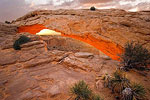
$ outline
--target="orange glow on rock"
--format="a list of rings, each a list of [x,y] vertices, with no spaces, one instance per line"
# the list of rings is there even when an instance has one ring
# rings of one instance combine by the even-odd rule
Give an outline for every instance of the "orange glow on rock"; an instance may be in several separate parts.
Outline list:
[[[43,25],[39,24],[35,24],[35,25],[21,26],[18,28],[18,33],[25,32],[32,33],[30,34],[35,34],[39,32],[43,29],[48,29]]]
[[[73,38],[87,43],[93,46],[101,51],[108,56],[115,60],[119,60],[119,56],[117,56],[123,52],[123,47],[112,42],[105,40],[101,38],[96,39],[96,38],[89,34],[90,35],[81,36],[75,35],[71,35],[63,34],[62,32],[55,30],[53,31],[59,32],[61,33],[61,37],[62,36]],[[36,25],[24,26],[19,27],[18,31],[19,33],[22,32],[28,32],[32,34],[36,34],[37,33],[44,29],[49,29],[47,28],[43,25],[38,24],[34,24]]]
[[[123,47],[119,45],[116,45],[115,43],[104,40],[99,38],[100,39],[96,39],[95,37],[88,35],[89,36],[84,36],[70,35],[62,34],[62,36],[69,37],[82,41],[87,43],[93,46],[101,51],[108,56],[115,60],[119,60],[119,56],[117,55],[122,54],[123,50]]]

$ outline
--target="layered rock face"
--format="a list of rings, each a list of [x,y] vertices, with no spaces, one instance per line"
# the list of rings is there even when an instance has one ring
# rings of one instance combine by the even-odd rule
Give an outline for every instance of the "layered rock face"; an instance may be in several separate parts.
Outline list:
[[[108,56],[102,55],[97,55],[90,52],[81,52],[83,50],[79,48],[81,51],[77,52],[68,51],[63,49],[64,51],[49,49],[47,48],[49,44],[46,43],[47,38],[51,41],[50,45],[55,44],[59,47],[59,43],[53,41],[53,39],[58,41],[62,41],[63,39],[59,37],[44,37],[39,36],[28,33],[22,33],[18,34],[17,31],[18,31],[17,26],[13,25],[6,25],[0,23],[0,100],[68,100],[72,96],[70,93],[70,87],[75,83],[80,80],[84,80],[94,92],[99,94],[106,100],[115,100],[114,96],[109,89],[103,87],[103,83],[102,76],[106,74],[111,74],[115,71],[117,66],[118,66],[118,62],[110,59]],[[139,83],[143,82],[141,83],[145,86],[147,91],[149,91],[150,87],[149,82],[150,84],[150,73],[147,71],[147,77],[142,76],[137,73],[128,72],[128,78],[132,79],[131,81]],[[22,45],[21,46],[21,50],[13,50],[13,44],[21,35],[25,35],[31,39],[31,41]],[[71,40],[64,37],[65,41],[71,41],[71,43],[75,43],[80,44],[80,43]],[[147,95],[149,100],[150,96],[150,93],[148,92]],[[89,48],[81,43],[83,47]],[[72,97],[70,100],[74,100]],[[69,46],[71,44],[66,45]],[[62,49],[61,47],[58,49]],[[71,46],[75,45],[73,44]],[[89,49],[90,50],[91,46]]]
[[[83,52],[77,52],[77,53],[69,51],[48,50],[46,42],[41,39],[42,37],[34,35],[27,33],[23,33],[17,34],[17,27],[12,25],[8,25],[0,24],[0,36],[1,34],[0,41],[0,100],[66,100],[70,98],[70,94],[69,89],[74,83],[80,81],[78,80],[83,80],[87,82],[94,91],[99,88],[103,88],[103,84],[98,82],[95,89],[95,79],[102,74],[106,73],[112,73],[115,69],[117,62],[110,59],[109,57],[101,55],[94,55],[93,53]],[[13,50],[13,43],[18,39],[20,35],[25,35],[31,39],[31,41],[27,43],[21,45],[21,50]],[[113,98],[113,95],[107,93],[107,99]],[[102,94],[108,92],[106,88]],[[101,72],[101,74],[98,73]],[[100,87],[99,84],[100,83]]]
[[[54,36],[50,35],[52,36],[41,36],[41,39],[47,43],[47,46],[48,50],[57,50],[69,52],[69,51],[74,52],[91,52],[89,53],[104,55],[101,51],[92,46],[87,43],[83,42],[79,40],[68,37],[59,36],[55,35],[57,36],[53,35]]]
[[[111,9],[107,9],[109,10],[98,10],[94,11],[86,10],[59,10],[51,11],[45,10],[35,11],[28,14],[20,18],[15,21],[13,21],[13,24],[15,24],[20,27],[19,28],[19,32],[26,32],[26,31],[34,34],[42,28],[46,28],[57,31],[61,32],[63,37],[64,36],[74,38],[83,41],[92,45],[100,50],[107,55],[114,59],[117,59],[118,57],[117,55],[123,52],[123,48],[124,44],[130,41],[137,41],[144,45],[146,48],[150,49],[150,12],[148,11],[134,12],[127,12],[123,10]],[[33,31],[30,30],[30,27],[32,27]]]

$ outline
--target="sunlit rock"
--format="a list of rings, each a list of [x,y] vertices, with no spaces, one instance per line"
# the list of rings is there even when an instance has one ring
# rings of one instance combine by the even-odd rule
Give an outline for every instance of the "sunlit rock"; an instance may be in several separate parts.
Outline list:
[[[19,32],[25,32],[27,31],[32,34],[35,34],[39,32],[43,29],[48,29],[53,30],[57,32],[61,32],[61,35],[67,37],[73,38],[87,43],[93,46],[101,51],[108,56],[113,59],[118,60],[119,56],[123,51],[123,48],[126,43],[130,41],[137,41],[150,50],[150,44],[149,40],[150,36],[150,12],[146,11],[134,12],[128,12],[124,10],[116,9],[99,10],[97,9],[96,11],[80,10],[57,10],[53,11],[49,10],[44,10],[34,11],[29,13],[13,22],[13,24],[16,24],[19,28]],[[26,27],[26,26],[30,26],[31,27]]]
[[[37,32],[36,35],[62,35],[60,34],[62,33],[58,32],[52,30],[46,29],[41,30],[38,34]]]

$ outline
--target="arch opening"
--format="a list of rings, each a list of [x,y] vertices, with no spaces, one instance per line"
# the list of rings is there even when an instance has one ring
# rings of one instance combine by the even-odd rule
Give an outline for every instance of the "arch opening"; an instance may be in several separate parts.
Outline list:
[[[91,45],[98,49],[105,54],[115,60],[119,60],[119,56],[117,55],[122,54],[123,50],[122,46],[116,44],[112,42],[105,40],[101,38],[98,38],[98,39],[89,34],[86,36],[71,35],[60,33],[62,32],[58,32],[54,30],[51,30],[45,27],[44,25],[36,24],[37,25],[23,26],[19,27],[18,31],[19,33],[22,32],[28,32],[32,34],[41,35],[57,35],[65,37],[69,37],[74,39],[82,41]]]
[[[43,29],[39,32],[35,34],[38,35],[61,35],[61,33],[59,32],[54,31],[54,30],[47,29]]]

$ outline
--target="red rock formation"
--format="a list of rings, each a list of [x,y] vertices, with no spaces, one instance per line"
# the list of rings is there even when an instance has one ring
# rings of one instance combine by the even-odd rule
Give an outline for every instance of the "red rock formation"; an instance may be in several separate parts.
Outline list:
[[[43,25],[39,24],[35,24],[35,25],[21,26],[20,26],[18,30],[19,34],[21,32],[28,32],[32,34],[35,34],[39,32],[43,29],[48,29]]]
[[[70,35],[77,35],[79,36],[84,35],[85,32],[90,32],[90,33],[93,37],[97,39],[100,38],[120,45],[123,47],[127,42],[132,41],[137,41],[150,50],[150,13],[149,11],[133,12],[127,12],[123,10],[117,9],[110,9],[106,10],[97,10],[93,12],[94,11],[86,10],[39,10],[31,12],[22,17],[19,18],[15,21],[13,21],[13,24],[17,25],[18,27],[22,26],[26,26],[30,25],[39,24],[43,25],[50,29],[55,30],[55,29],[60,31],[63,33]]]
[[[89,34],[86,35],[85,33],[85,36],[72,35],[64,34],[62,32],[62,36],[73,38],[87,43],[93,46],[101,51],[105,54],[112,58],[112,59],[117,60],[118,60],[119,57],[117,56],[122,53],[123,50],[121,46],[120,45],[116,45],[115,43],[102,39],[101,38],[97,39],[91,35]],[[39,32],[43,29],[47,29],[44,25],[36,24],[35,25],[23,26],[19,27],[18,31],[19,33],[22,32],[28,32],[32,34],[35,34]]]
[[[34,33],[35,34],[38,30],[38,32],[46,26],[49,29],[58,31],[64,34],[62,35],[64,36],[71,37],[85,42],[90,44],[102,51],[109,56],[114,59],[118,59],[117,54],[120,54],[122,51],[122,47],[128,42],[132,41],[139,42],[145,47],[149,50],[150,50],[150,12],[148,11],[132,12],[128,12],[123,10],[117,9],[110,9],[106,10],[97,10],[93,12],[94,11],[86,10],[40,10],[31,12],[22,17],[18,18],[17,20],[12,23],[21,28],[18,29],[21,30],[24,28],[22,32],[23,32],[28,29],[30,33]],[[30,28],[25,26],[30,26],[28,25],[34,26],[30,29],[27,28]],[[41,25],[37,27],[36,24],[41,24]],[[35,31],[34,29],[35,26]]]
[[[106,88],[104,88],[103,83],[102,77],[106,74],[111,75],[115,71],[117,66],[118,66],[118,62],[112,60],[105,56],[94,55],[91,53],[80,52],[76,53],[56,50],[50,51],[45,50],[46,45],[44,41],[42,41],[40,37],[36,35],[25,33],[16,34],[16,30],[18,26],[1,24],[0,22],[0,100],[66,100],[70,98],[69,88],[75,83],[80,80],[84,80],[89,86],[93,91],[99,94],[106,100],[115,100],[114,95]],[[142,75],[141,74],[134,71],[126,72],[128,79],[134,82],[141,83],[146,89],[150,89],[150,84],[149,86],[150,80],[150,73],[147,71],[142,71]],[[83,41],[93,41],[97,43],[101,41],[102,47],[105,47],[103,41],[105,40],[98,38],[94,37],[92,34],[88,35],[81,35],[83,36],[78,35],[74,36],[70,35],[68,36],[66,35],[64,36],[80,39]],[[14,41],[20,37],[20,35],[25,35],[31,38],[31,42],[21,45],[22,49],[20,50],[14,50],[13,45]],[[147,100],[150,100],[150,93],[147,91]],[[115,43],[107,41],[110,47]],[[147,77],[143,76],[143,75],[147,75]],[[93,39],[93,37],[96,38],[97,39]]]
[[[119,56],[117,56],[123,52],[123,48],[119,45],[116,45],[115,43],[102,39],[98,38],[100,39],[93,38],[95,37],[89,35],[84,37],[79,36],[75,35],[68,35],[62,34],[62,36],[70,37],[76,39],[87,43],[95,47],[101,51],[108,56],[115,60],[119,60]]]

